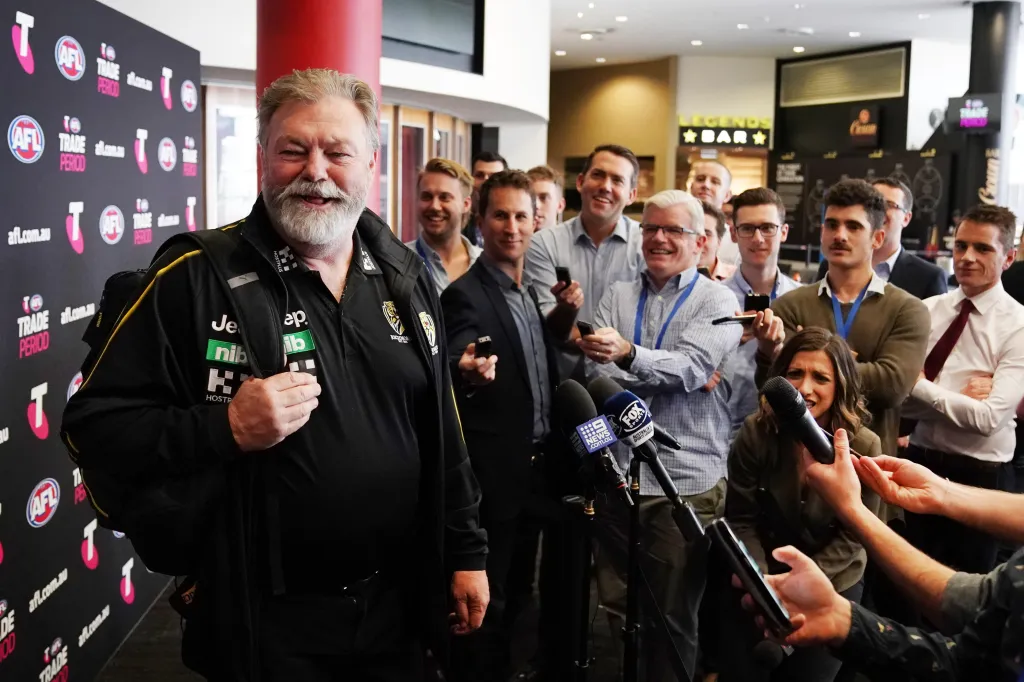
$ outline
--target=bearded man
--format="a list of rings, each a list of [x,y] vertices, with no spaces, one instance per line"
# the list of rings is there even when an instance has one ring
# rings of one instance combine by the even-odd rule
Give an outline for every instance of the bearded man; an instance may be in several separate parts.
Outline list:
[[[65,413],[62,436],[81,467],[123,477],[130,472],[149,487],[220,471],[226,487],[195,531],[202,548],[189,575],[183,653],[187,666],[215,680],[423,680],[424,651],[442,654],[449,629],[459,636],[480,627],[489,598],[485,574],[486,536],[478,524],[479,490],[468,461],[453,398],[439,302],[423,263],[364,205],[379,153],[378,105],[372,89],[354,77],[329,70],[312,69],[281,77],[267,88],[259,102],[259,138],[263,166],[262,192],[248,217],[223,231],[262,268],[230,287],[265,287],[268,298],[279,278],[287,292],[277,312],[284,328],[284,371],[264,379],[251,378],[245,355],[216,353],[218,348],[267,331],[241,327],[203,251],[172,248],[155,263],[140,294],[116,326],[103,353]]]

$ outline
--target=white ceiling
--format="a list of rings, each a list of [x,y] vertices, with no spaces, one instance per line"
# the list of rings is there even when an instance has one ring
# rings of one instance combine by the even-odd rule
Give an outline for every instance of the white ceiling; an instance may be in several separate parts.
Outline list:
[[[793,46],[805,47],[804,56],[920,38],[968,44],[970,38],[972,9],[961,0],[592,0],[552,0],[552,69],[599,66],[595,59],[603,56],[608,64],[642,61],[673,55],[694,56],[698,55],[794,58]],[[585,41],[578,36],[587,29],[612,29],[608,34]],[[616,22],[616,15],[629,17],[625,23]],[[813,29],[813,35],[799,34],[800,29]],[[566,56],[555,56],[555,50],[566,50]],[[860,37],[850,38],[849,32],[861,32]],[[692,40],[701,40],[704,45],[692,46]],[[744,31],[736,27],[740,23],[750,26]]]

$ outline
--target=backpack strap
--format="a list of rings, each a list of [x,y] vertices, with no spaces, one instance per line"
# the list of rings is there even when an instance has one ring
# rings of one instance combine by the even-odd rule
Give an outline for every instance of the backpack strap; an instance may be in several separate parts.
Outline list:
[[[280,372],[286,365],[282,340],[284,335],[282,312],[288,310],[288,293],[279,276],[255,249],[244,240],[237,239],[220,229],[180,233],[166,242],[156,258],[175,244],[186,242],[202,250],[231,306],[232,312],[238,321],[241,340],[248,355],[253,376],[263,379]],[[262,279],[264,286],[257,285]]]
[[[184,242],[201,247],[239,322],[239,334],[249,359],[253,376],[262,380],[284,370],[287,361],[283,345],[284,330],[281,311],[288,311],[288,293],[280,274],[244,239],[236,239],[222,228],[180,233],[165,243],[156,259],[173,244]],[[279,492],[277,482],[276,457],[257,458],[258,475],[263,481],[266,536],[271,588],[274,595],[282,595],[285,590],[284,575],[280,544],[281,530]],[[258,285],[262,278],[263,286]]]

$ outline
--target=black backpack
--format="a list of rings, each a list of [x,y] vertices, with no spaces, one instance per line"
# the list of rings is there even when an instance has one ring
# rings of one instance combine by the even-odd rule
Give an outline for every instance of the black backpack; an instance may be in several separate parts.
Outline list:
[[[147,569],[160,573],[183,576],[192,573],[205,541],[212,506],[226,491],[226,473],[221,466],[176,480],[132,480],[99,470],[79,467],[100,526],[126,534]],[[280,311],[287,310],[287,292],[276,270],[247,240],[234,238],[223,230],[204,230],[178,234],[166,242],[154,257],[153,264],[174,247],[200,248],[226,294],[239,325],[239,333],[250,363],[252,376],[263,379],[284,369],[283,326]],[[83,335],[89,351],[82,368],[83,377],[89,375],[117,324],[148,283],[147,270],[115,272],[105,284],[98,309]],[[268,290],[268,282],[283,299],[283,309]],[[264,286],[245,286],[262,279]]]

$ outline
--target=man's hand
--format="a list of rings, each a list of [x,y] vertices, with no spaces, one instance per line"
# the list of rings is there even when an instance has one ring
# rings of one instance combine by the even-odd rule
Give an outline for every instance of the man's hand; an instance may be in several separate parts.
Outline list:
[[[709,393],[717,387],[721,381],[722,376],[720,370],[715,370],[708,382],[701,389]]]
[[[228,418],[233,437],[243,452],[262,451],[276,445],[307,423],[311,413],[317,406],[321,388],[315,377],[307,373],[287,372],[264,379],[251,378],[243,383],[228,408]]]
[[[768,357],[774,358],[784,342],[785,338],[784,326],[782,320],[774,315],[771,308],[758,313],[751,325],[751,331],[753,338],[757,340],[761,353]]]
[[[788,573],[766,576],[766,581],[776,592],[789,613],[794,631],[783,639],[785,644],[796,646],[826,645],[831,646],[840,646],[849,634],[852,621],[852,608],[850,602],[839,595],[821,569],[809,558],[792,546],[777,548],[773,553],[775,559],[791,567]],[[754,602],[749,594],[743,596],[742,605],[746,610],[757,612]],[[765,628],[764,616],[759,615],[755,618],[759,626]],[[779,637],[766,630],[764,636],[777,641]],[[737,587],[739,580],[733,575],[733,585]]]
[[[556,306],[567,310],[571,310],[577,313],[581,308],[584,301],[584,295],[581,287],[578,281],[573,280],[570,285],[566,285],[562,282],[556,282],[552,287],[550,291],[556,297]]]
[[[886,456],[873,458],[862,458],[854,464],[863,483],[876,492],[885,503],[896,505],[910,512],[922,514],[941,514],[944,507],[949,481],[938,476],[922,465],[903,459]]]
[[[616,362],[629,354],[632,344],[623,338],[614,328],[607,327],[595,330],[594,334],[577,339],[576,344],[588,358],[600,364],[607,364]]]
[[[963,389],[962,394],[975,400],[982,401],[988,398],[991,393],[993,384],[993,376],[982,376],[969,379],[967,386]]]
[[[740,343],[741,346],[746,344],[754,338],[753,327],[756,321],[755,319],[747,323],[742,323],[742,333]],[[734,314],[738,316],[743,315],[756,315],[756,311],[736,311]]]
[[[909,447],[910,441],[910,436],[908,435],[906,436],[902,436],[897,439],[897,444],[899,448],[905,449]]]
[[[495,354],[485,358],[475,358],[475,342],[467,345],[465,350],[459,361],[458,366],[462,377],[469,385],[482,386],[494,381],[496,374],[496,365],[498,358]]]
[[[833,464],[827,465],[815,460],[806,449],[802,449],[802,463],[805,468],[808,483],[836,512],[842,518],[847,518],[863,505],[860,482],[849,447],[848,435],[846,429],[837,429],[834,435],[833,442],[835,460]]]
[[[450,619],[455,622],[451,627],[451,632],[456,635],[466,635],[478,629],[481,625],[484,618],[489,601],[489,586],[485,570],[476,571],[455,571],[452,580],[452,595],[455,605],[455,612],[450,615]]]

